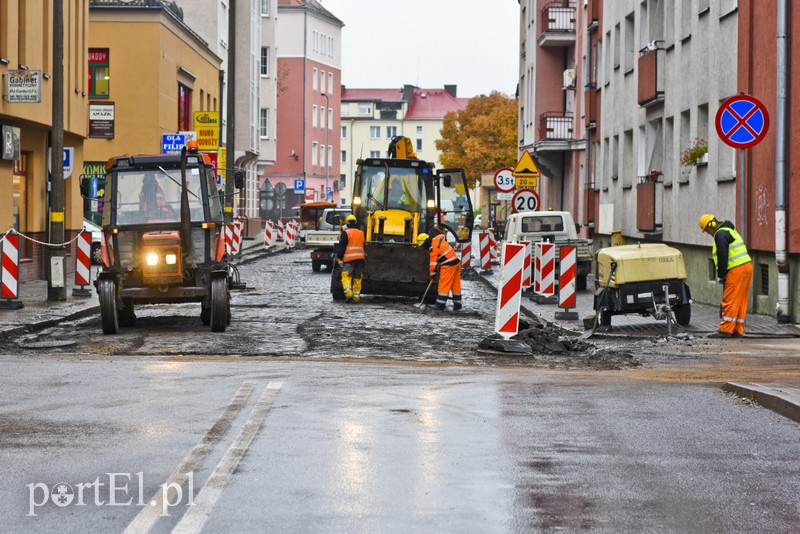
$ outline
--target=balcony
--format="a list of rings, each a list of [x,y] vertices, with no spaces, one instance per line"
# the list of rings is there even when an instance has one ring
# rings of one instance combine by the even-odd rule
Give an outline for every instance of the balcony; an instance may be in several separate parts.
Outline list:
[[[574,118],[572,113],[562,112],[546,112],[540,115],[537,139],[535,145],[537,151],[565,151],[572,150],[575,141],[574,132]]]
[[[662,209],[663,183],[657,179],[661,174],[652,170],[650,174],[638,177],[636,189],[637,215],[637,230],[644,233],[653,233],[660,234],[662,231]]]
[[[561,1],[557,0],[544,5],[541,15],[541,31],[538,42],[541,47],[568,47],[574,45],[576,40],[576,8],[574,2]]]
[[[596,89],[596,85],[593,83],[589,83],[585,88],[584,95],[585,117],[585,128],[592,130],[597,129],[600,115],[600,92]]]
[[[663,41],[653,41],[639,52],[638,67],[638,104],[642,107],[648,107],[663,102],[665,98],[664,81],[664,73],[665,51],[663,48]]]

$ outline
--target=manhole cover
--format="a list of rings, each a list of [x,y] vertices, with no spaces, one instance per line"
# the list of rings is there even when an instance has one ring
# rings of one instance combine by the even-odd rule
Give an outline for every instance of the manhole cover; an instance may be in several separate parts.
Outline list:
[[[61,340],[50,340],[46,341],[26,342],[16,343],[20,348],[29,349],[47,349],[67,347],[75,345],[77,341]]]

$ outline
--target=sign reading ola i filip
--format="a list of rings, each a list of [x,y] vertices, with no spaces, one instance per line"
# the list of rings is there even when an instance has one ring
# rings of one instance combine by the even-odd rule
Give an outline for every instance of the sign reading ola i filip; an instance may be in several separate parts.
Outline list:
[[[197,134],[198,148],[201,150],[217,150],[219,147],[219,133],[220,129],[218,112],[203,111],[193,113],[194,125],[194,130]]]

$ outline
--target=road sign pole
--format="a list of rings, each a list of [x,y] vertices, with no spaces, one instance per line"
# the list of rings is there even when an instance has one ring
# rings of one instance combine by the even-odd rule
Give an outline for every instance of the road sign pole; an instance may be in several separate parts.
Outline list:
[[[741,235],[743,239],[747,240],[746,231],[746,221],[747,217],[746,206],[745,167],[745,149],[739,149],[740,157],[740,222]]]

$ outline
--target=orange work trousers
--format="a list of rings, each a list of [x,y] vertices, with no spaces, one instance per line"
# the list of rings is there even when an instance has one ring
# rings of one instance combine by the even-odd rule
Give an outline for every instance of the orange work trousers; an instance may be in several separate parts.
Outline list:
[[[731,334],[742,335],[744,332],[749,290],[753,274],[753,262],[748,263],[735,267],[726,273],[722,304],[722,319],[719,326],[719,331]]]
[[[454,265],[442,265],[439,270],[439,274],[437,304],[444,305],[452,291],[454,302],[461,302],[461,263]]]

